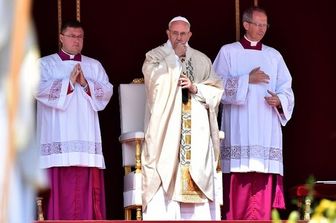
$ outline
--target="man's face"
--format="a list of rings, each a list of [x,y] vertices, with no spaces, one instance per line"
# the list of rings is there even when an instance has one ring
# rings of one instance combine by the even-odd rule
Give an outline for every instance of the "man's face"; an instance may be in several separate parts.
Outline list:
[[[244,24],[243,24],[246,31],[246,35],[249,40],[256,41],[260,41],[264,36],[268,27],[267,18],[267,16],[263,13],[254,11],[252,18],[252,21],[248,22],[244,22]]]
[[[178,43],[179,44],[186,44],[189,40],[192,34],[190,31],[189,24],[183,21],[175,21],[171,23],[169,30],[167,30],[167,34],[168,38],[172,44],[173,48],[175,49]]]
[[[83,45],[84,32],[82,28],[78,28],[68,27],[60,34],[60,40],[62,44],[62,49],[66,52],[70,54],[76,55],[82,51]]]

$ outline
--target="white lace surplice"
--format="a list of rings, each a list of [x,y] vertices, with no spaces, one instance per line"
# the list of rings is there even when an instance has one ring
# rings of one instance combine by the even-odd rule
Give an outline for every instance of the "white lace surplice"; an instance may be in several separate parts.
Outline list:
[[[255,50],[245,50],[238,41],[222,47],[214,63],[214,67],[216,71],[222,78],[224,82],[225,91],[222,98],[223,108],[221,128],[225,131],[225,138],[221,145],[222,169],[224,173],[235,172],[251,172],[274,173],[283,175],[282,137],[281,125],[285,125],[292,115],[294,104],[294,96],[291,87],[291,76],[283,59],[279,52],[272,48],[264,45],[261,51]],[[261,84],[248,84],[249,72],[253,69],[258,67],[270,76],[270,82]],[[283,113],[279,113],[278,109],[272,107],[267,104],[264,97],[269,95],[267,90],[277,93],[281,102]]]
[[[62,61],[57,53],[40,59],[41,69],[41,82],[37,96],[37,121],[39,141],[41,146],[41,168],[47,168],[57,166],[83,166],[105,168],[105,166],[102,149],[100,129],[98,117],[98,111],[103,110],[109,101],[112,95],[113,86],[109,83],[107,74],[102,66],[98,61],[88,57],[82,56],[82,61]],[[91,95],[90,97],[79,84],[74,84],[74,91],[67,95],[69,84],[69,76],[76,63],[80,63],[84,75],[88,82]]]

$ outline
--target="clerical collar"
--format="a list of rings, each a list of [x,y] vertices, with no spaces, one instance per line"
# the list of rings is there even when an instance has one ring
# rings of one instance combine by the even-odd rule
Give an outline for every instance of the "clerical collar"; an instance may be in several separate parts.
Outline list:
[[[241,38],[240,42],[242,45],[244,49],[249,49],[260,50],[262,49],[262,45],[261,41],[252,41],[247,39],[245,35],[244,38]]]
[[[58,54],[62,61],[67,60],[81,61],[81,54],[72,55],[65,52],[61,49],[58,53]]]

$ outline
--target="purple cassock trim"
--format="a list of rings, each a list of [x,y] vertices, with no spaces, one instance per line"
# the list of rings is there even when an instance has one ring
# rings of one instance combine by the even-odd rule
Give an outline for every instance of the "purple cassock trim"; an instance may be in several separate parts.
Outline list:
[[[240,42],[245,50],[246,49],[261,50],[262,48],[262,43],[259,41],[256,46],[251,46],[251,43],[243,37],[244,38],[241,38]]]
[[[58,54],[62,61],[67,60],[81,61],[81,54],[76,54],[72,60],[70,57],[71,56],[65,53],[61,50],[58,52]]]

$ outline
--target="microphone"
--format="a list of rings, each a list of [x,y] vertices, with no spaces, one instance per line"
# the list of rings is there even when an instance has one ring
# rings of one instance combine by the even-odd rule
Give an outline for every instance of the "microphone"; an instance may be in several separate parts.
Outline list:
[[[186,104],[188,101],[188,89],[184,88],[182,88],[182,100],[183,104]]]
[[[184,88],[182,88],[182,103],[185,104],[188,102],[188,89]],[[182,57],[181,55],[181,59],[182,65],[185,61],[185,55],[183,55]],[[186,75],[185,73],[182,74]]]

